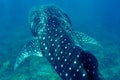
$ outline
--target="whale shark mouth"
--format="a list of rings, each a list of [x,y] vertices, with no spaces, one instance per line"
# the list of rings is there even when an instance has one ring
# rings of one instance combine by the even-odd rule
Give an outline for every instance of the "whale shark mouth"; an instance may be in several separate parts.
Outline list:
[[[47,5],[46,6],[42,6],[38,8],[34,8],[31,13],[30,18],[31,30],[35,38],[27,43],[22,49],[21,48],[20,54],[16,60],[16,62],[14,68],[15,70],[23,60],[26,58],[33,55],[41,57],[46,57],[51,64],[55,70],[63,80],[99,80],[98,69],[98,64],[97,60],[90,52],[86,52],[82,49],[81,45],[77,39],[80,39],[76,37],[81,35],[77,34],[77,36],[74,31],[72,31],[71,27],[72,25],[70,20],[68,16],[60,9],[55,6]],[[78,44],[80,45],[75,45]]]

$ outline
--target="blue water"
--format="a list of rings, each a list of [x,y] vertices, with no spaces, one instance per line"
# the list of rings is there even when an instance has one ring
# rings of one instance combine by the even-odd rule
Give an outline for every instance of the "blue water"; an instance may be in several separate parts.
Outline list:
[[[27,25],[28,15],[28,14],[30,10],[33,6],[38,6],[44,4],[54,4],[58,6],[64,10],[70,17],[73,23],[73,25],[75,29],[79,29],[79,31],[83,31],[89,33],[93,33],[95,29],[101,28],[105,30],[99,30],[102,31],[97,33],[100,34],[103,32],[107,32],[111,34],[111,33],[117,36],[117,37],[115,37],[115,40],[120,41],[116,39],[119,35],[120,36],[119,28],[120,24],[120,4],[119,6],[120,1],[118,0],[99,0],[95,1],[97,0],[77,0],[73,1],[67,0],[62,0],[58,1],[52,0],[38,0],[34,1],[34,0],[29,1],[29,0],[24,1],[24,0],[19,1],[13,0],[1,0],[0,3],[0,22],[0,30],[2,29],[11,28],[9,29],[14,28],[14,29],[23,25]],[[91,34],[91,35],[96,36],[96,35]],[[9,26],[8,24],[9,22]]]
[[[9,54],[15,52],[13,51],[18,51],[13,47],[18,46],[16,47],[17,49],[20,47],[25,43],[25,41],[31,38],[31,33],[29,30],[29,26],[28,21],[29,11],[30,11],[32,7],[41,5],[46,4],[54,4],[56,5],[66,12],[70,18],[74,29],[85,33],[88,34],[93,37],[97,40],[103,45],[110,45],[112,46],[113,44],[117,46],[118,51],[113,51],[115,57],[113,59],[116,57],[120,51],[120,42],[119,38],[120,36],[120,0],[19,0],[0,0],[0,52],[1,52],[0,54]],[[16,44],[19,43],[21,44]],[[114,53],[115,52],[117,53]]]

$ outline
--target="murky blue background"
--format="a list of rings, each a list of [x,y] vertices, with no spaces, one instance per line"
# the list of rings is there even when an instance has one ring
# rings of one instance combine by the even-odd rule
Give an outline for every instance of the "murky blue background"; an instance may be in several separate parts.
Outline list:
[[[93,35],[96,36],[99,35],[99,38],[102,38],[101,35],[103,33],[109,34],[113,34],[109,37],[114,37],[112,38],[116,41],[115,42],[120,40],[116,37],[120,36],[119,28],[120,26],[120,4],[119,6],[120,1],[118,0],[82,0],[59,0],[61,1],[57,0],[58,1],[54,0],[22,0],[18,1],[14,0],[1,0],[0,3],[0,30],[5,30],[6,32],[6,34],[11,32],[10,30],[19,28],[20,27],[22,27],[28,24],[27,22],[28,20],[28,14],[31,7],[50,3],[50,4],[54,4],[62,8],[70,17],[72,21],[74,29],[79,29],[79,31],[83,31],[91,34],[92,36],[94,32],[95,33],[97,33]],[[98,28],[99,32],[93,31],[96,30],[97,30]],[[11,29],[9,30],[6,29]],[[103,37],[105,34],[104,35],[102,35]]]
[[[115,60],[116,56],[120,56],[120,54],[118,54],[120,51],[120,39],[119,41],[120,35],[120,0],[0,0],[0,54],[6,56],[6,54],[9,56],[13,53],[17,52],[17,49],[22,46],[25,42],[31,38],[32,38],[32,35],[30,31],[29,32],[28,16],[29,12],[32,7],[41,5],[46,4],[54,4],[61,8],[62,9],[67,13],[71,20],[73,25],[72,27],[76,30],[83,32],[93,37],[100,42],[104,47],[105,44],[105,47],[110,45],[111,46],[115,48],[109,48],[114,52],[111,52],[110,57],[110,59]],[[115,47],[117,47],[117,51],[116,49]],[[110,64],[113,65],[114,67],[114,64]]]

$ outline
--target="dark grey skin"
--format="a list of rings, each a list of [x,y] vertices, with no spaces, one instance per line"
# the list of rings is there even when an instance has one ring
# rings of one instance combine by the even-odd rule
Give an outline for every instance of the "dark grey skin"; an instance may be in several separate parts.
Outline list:
[[[21,51],[21,55],[17,58],[15,66],[15,70],[23,60],[28,57],[32,55],[34,55],[42,57],[42,56],[46,57],[51,64],[54,68],[55,70],[63,80],[99,80],[98,71],[98,64],[96,59],[91,53],[87,52],[86,52],[78,45],[77,44],[73,38],[76,39],[74,32],[71,29],[72,24],[69,18],[63,11],[56,7],[54,6],[49,5],[45,6],[40,6],[42,7],[35,8],[31,11],[30,18],[30,27],[35,39],[29,42],[24,47]]]

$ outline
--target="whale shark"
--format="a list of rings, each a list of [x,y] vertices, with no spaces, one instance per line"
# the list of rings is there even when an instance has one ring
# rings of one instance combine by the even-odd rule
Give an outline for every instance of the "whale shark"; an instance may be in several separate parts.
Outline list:
[[[26,43],[19,53],[18,58],[17,56],[16,62],[14,67],[15,71],[19,65],[24,61],[24,59],[28,58],[28,57],[33,55],[41,57],[46,57],[47,59],[58,74],[63,80],[99,80],[98,68],[98,64],[97,60],[94,55],[93,56],[90,52],[86,51],[83,50],[78,40],[77,36],[74,31],[72,31],[71,27],[72,25],[70,20],[66,13],[59,8],[53,5],[46,5],[35,8],[33,8],[30,14],[29,20],[31,32],[33,33],[34,38]],[[74,40],[75,39],[77,40]]]

